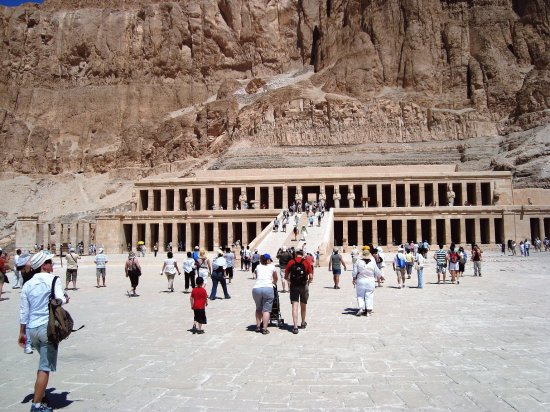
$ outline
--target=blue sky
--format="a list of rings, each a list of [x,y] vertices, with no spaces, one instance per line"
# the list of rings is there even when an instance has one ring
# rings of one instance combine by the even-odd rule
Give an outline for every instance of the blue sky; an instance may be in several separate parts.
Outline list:
[[[41,3],[44,1],[42,0],[0,0],[0,5],[7,6],[15,6],[19,5],[23,3],[33,2],[34,3]]]

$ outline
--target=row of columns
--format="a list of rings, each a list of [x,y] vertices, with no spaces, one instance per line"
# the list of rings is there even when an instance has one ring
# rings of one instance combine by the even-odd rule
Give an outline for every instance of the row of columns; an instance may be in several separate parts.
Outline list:
[[[37,230],[36,243],[40,246],[55,245],[57,251],[61,244],[66,243],[75,246],[82,241],[84,246],[84,250],[87,251],[90,244],[93,243],[92,234],[92,223],[85,221],[77,221],[79,222],[65,223],[54,223],[56,224],[40,223],[37,226]],[[55,231],[55,235],[51,235],[51,225]]]
[[[405,199],[405,206],[411,205],[411,185],[418,185],[419,189],[419,194],[420,206],[425,206],[426,202],[425,190],[426,184],[431,184],[433,189],[433,199],[435,203],[439,203],[439,184],[453,184],[449,182],[438,182],[430,183],[420,182],[416,183],[412,182],[406,182],[404,191]],[[160,190],[160,211],[167,211],[167,190],[173,191],[174,195],[174,210],[178,212],[181,201],[179,188],[174,188],[152,189],[147,189],[148,203],[147,211],[154,211],[154,190]],[[282,203],[285,208],[295,200],[288,198],[288,185],[279,186],[273,185],[261,186],[254,186],[255,194],[253,200],[259,201],[261,197],[260,194],[261,187],[267,187],[268,191],[268,198],[267,207],[274,210],[274,192],[276,187],[282,189]],[[327,199],[329,203],[333,204],[337,207],[354,207],[353,202],[348,201],[347,196],[350,191],[353,192],[355,184],[350,182],[342,184],[328,185],[337,188],[343,186],[347,187],[347,193],[340,193],[342,199]],[[227,207],[230,211],[234,209],[235,204],[240,203],[238,199],[234,199],[233,193],[233,189],[238,189],[246,193],[247,186],[240,187],[225,187],[222,189],[227,189]],[[208,210],[206,191],[208,187],[199,187],[200,195],[200,210]],[[394,181],[389,184],[391,188],[391,198],[390,202],[392,207],[396,206],[397,202],[397,191],[396,186],[401,183]],[[475,205],[482,205],[482,197],[481,182],[470,182],[475,184]],[[376,189],[378,206],[381,206],[382,200],[383,185],[389,183],[376,183]],[[213,187],[213,202],[215,206],[220,205],[220,187]],[[463,202],[468,198],[467,191],[467,182],[461,182],[461,198]],[[362,191],[363,197],[368,197],[368,183],[362,183]],[[196,201],[193,197],[193,188],[186,188],[187,196],[193,199],[193,205]],[[319,185],[321,192],[326,192],[326,185]],[[301,186],[290,186],[298,189],[303,190]]]

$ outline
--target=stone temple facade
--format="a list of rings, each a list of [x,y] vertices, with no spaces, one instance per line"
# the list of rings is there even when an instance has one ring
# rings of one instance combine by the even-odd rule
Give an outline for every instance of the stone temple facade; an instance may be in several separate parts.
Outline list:
[[[355,244],[395,245],[410,241],[426,240],[431,244],[467,243],[492,244],[513,240],[543,238],[550,235],[550,205],[532,205],[523,193],[515,193],[510,172],[458,172],[455,165],[426,165],[407,168],[400,166],[379,166],[323,168],[214,170],[198,171],[190,178],[146,179],[135,184],[131,212],[98,216],[91,229],[86,222],[83,229],[72,229],[74,244],[78,241],[91,242],[90,233],[94,235],[93,241],[111,253],[121,253],[143,241],[148,251],[158,242],[161,252],[170,242],[176,251],[178,244],[188,250],[197,245],[208,250],[235,243],[250,244],[270,230],[273,219],[285,208],[296,202],[324,201],[331,212],[330,242],[325,247]],[[18,220],[16,247],[26,247],[46,231],[35,218],[29,217]],[[67,243],[62,227],[59,243]],[[78,230],[82,231],[85,240],[78,238]]]

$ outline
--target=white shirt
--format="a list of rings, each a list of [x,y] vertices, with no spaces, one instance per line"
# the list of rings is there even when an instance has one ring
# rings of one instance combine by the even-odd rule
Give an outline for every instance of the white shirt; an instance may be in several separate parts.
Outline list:
[[[55,275],[48,273],[37,273],[24,285],[20,297],[20,324],[26,324],[28,328],[35,328],[44,324],[48,323],[49,313],[48,306],[52,283]],[[63,292],[61,279],[57,279],[54,292],[55,298],[61,299],[62,303],[67,303]]]
[[[227,267],[227,263],[225,258],[223,256],[219,256],[215,258],[212,263],[212,270],[215,270],[219,268],[220,267],[224,269]]]
[[[418,253],[417,252],[415,259],[419,268],[423,268],[424,262],[424,258],[422,254]]]
[[[273,264],[266,265],[260,264],[256,267],[255,272],[257,277],[256,282],[253,287],[253,289],[258,288],[273,287],[273,274],[276,270]]]
[[[353,267],[352,273],[352,277],[357,280],[366,279],[372,279],[380,277],[382,274],[376,263],[374,259],[371,259],[368,265],[363,259],[359,259]]]
[[[183,269],[185,273],[187,273],[192,272],[195,268],[195,260],[191,257],[187,258],[183,261]]]
[[[234,262],[235,258],[234,254],[231,252],[224,254],[224,258],[225,257],[227,263],[227,267],[230,268],[234,266]]]
[[[164,273],[172,274],[176,275],[177,271],[175,267],[175,259],[171,258],[169,258],[164,261],[165,266],[164,269]]]

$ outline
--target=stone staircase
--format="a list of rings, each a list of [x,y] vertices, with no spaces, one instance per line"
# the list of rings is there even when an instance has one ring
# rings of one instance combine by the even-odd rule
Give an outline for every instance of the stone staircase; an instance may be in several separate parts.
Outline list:
[[[313,226],[309,226],[307,214],[303,213],[299,215],[298,225],[299,230],[302,226],[306,226],[307,233],[305,242],[301,240],[298,234],[298,241],[294,241],[294,236],[292,232],[294,226],[294,216],[290,217],[286,232],[282,232],[280,227],[278,232],[273,231],[273,223],[271,222],[251,244],[251,248],[257,248],[260,253],[269,253],[274,259],[279,249],[283,245],[287,247],[302,248],[304,243],[306,243],[306,249],[314,253],[319,247],[322,263],[326,260],[327,253],[332,249],[333,239],[333,213],[330,211],[325,213],[320,226],[317,226],[317,220],[315,219]],[[279,217],[281,220],[281,213]]]

